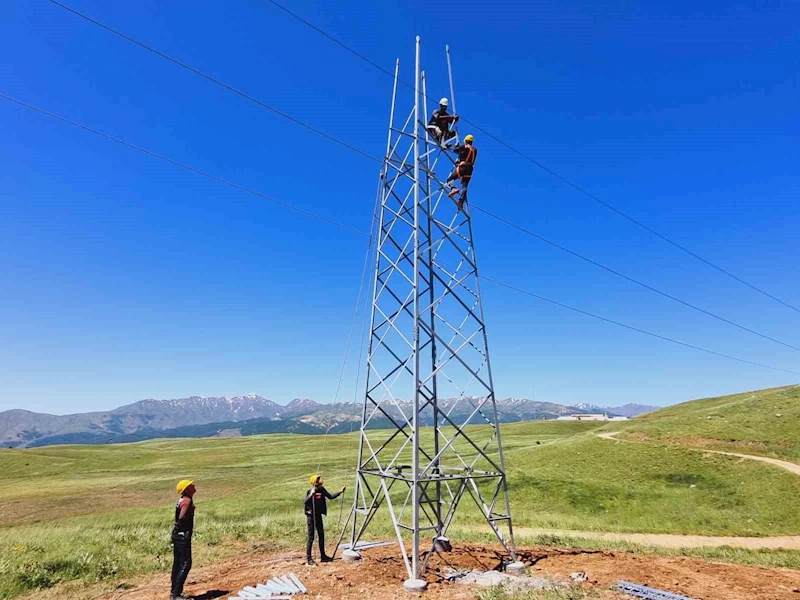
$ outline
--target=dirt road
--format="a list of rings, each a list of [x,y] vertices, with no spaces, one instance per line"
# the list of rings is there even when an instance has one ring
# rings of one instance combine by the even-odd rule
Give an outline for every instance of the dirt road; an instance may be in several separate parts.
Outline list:
[[[621,541],[650,546],[659,546],[669,548],[685,548],[718,547],[726,546],[738,548],[753,549],[777,549],[800,550],[800,536],[744,537],[710,536],[667,534],[624,533],[615,533],[591,531],[555,530],[520,527],[515,527],[515,536],[532,537],[543,535],[548,535],[609,541]]]
[[[800,476],[800,465],[787,461],[767,457],[722,451],[709,450],[701,448],[693,448],[687,445],[686,448],[709,454],[716,454],[735,457],[770,464],[783,469],[795,475]],[[620,440],[615,437],[621,432],[597,433],[597,437],[619,443],[625,442],[630,443],[646,443],[644,442],[633,442],[629,440]]]
[[[800,465],[790,462],[782,460],[766,457],[729,452],[708,450],[700,450],[703,452],[709,454],[717,454],[729,456],[766,463],[777,466],[794,474],[800,476]]]

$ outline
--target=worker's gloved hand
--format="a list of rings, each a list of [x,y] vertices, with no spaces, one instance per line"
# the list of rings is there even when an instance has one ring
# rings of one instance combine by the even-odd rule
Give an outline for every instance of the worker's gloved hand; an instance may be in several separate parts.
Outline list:
[[[460,117],[457,115],[456,114],[454,121],[457,122],[458,122]]]
[[[343,486],[341,489],[340,493],[344,493],[346,489],[346,486]]]

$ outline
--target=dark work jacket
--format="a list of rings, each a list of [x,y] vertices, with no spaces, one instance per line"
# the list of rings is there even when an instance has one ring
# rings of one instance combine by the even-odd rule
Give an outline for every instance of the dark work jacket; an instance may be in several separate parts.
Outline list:
[[[183,496],[176,505],[175,510],[175,519],[173,529],[173,533],[182,533],[191,536],[193,530],[195,506],[194,508],[193,499],[189,498],[189,506],[184,517],[180,519],[181,506],[181,502],[184,498]]]
[[[323,487],[309,489],[307,493],[304,502],[305,514],[319,516],[327,514],[327,505],[326,498],[331,500],[337,498],[342,492],[331,494]]]
[[[444,131],[449,130],[449,124],[455,120],[455,116],[448,113],[444,112],[440,109],[433,110],[433,112],[428,125],[431,126],[437,126]]]
[[[472,145],[456,145],[453,151],[457,154],[458,158],[457,162],[468,164],[474,166],[477,156],[477,149]]]

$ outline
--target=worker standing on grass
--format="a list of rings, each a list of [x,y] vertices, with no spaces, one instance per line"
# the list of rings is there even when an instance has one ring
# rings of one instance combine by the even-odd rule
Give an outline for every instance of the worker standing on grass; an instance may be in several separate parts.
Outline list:
[[[427,126],[428,131],[440,145],[446,146],[448,141],[455,136],[455,132],[450,131],[451,124],[455,123],[459,120],[458,116],[452,115],[447,112],[448,106],[448,99],[445,97],[440,100],[440,104],[438,109],[434,110]]]
[[[460,178],[462,185],[461,194],[458,201],[458,211],[462,209],[467,197],[467,189],[471,179],[477,154],[477,150],[474,146],[474,136],[471,134],[465,136],[463,145],[456,145],[454,150],[457,155],[456,166],[454,170],[449,176],[445,184],[449,191],[448,196],[452,198],[459,194],[459,190],[451,182]]]
[[[171,591],[170,600],[185,599],[183,588],[192,565],[192,555],[191,540],[193,532],[195,507],[193,501],[196,488],[192,480],[183,480],[178,483],[176,488],[181,497],[175,507],[175,518],[172,533],[172,541],[174,553],[174,558],[171,581]]]
[[[315,528],[318,535],[318,539],[321,562],[330,562],[334,559],[326,555],[324,543],[324,525],[322,517],[327,514],[327,499],[335,499],[345,491],[346,487],[342,487],[339,492],[332,494],[324,488],[324,481],[320,475],[316,474],[310,477],[311,489],[307,492],[304,502],[304,510],[307,522],[307,533],[306,556],[307,563],[310,567],[315,564],[312,557],[312,549],[314,540]]]

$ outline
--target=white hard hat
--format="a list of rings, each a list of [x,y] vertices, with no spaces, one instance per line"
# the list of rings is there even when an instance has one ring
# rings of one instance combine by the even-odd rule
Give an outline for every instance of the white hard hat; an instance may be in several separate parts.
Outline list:
[[[445,97],[443,97],[440,101],[440,105],[447,106],[448,106],[448,99]]]

